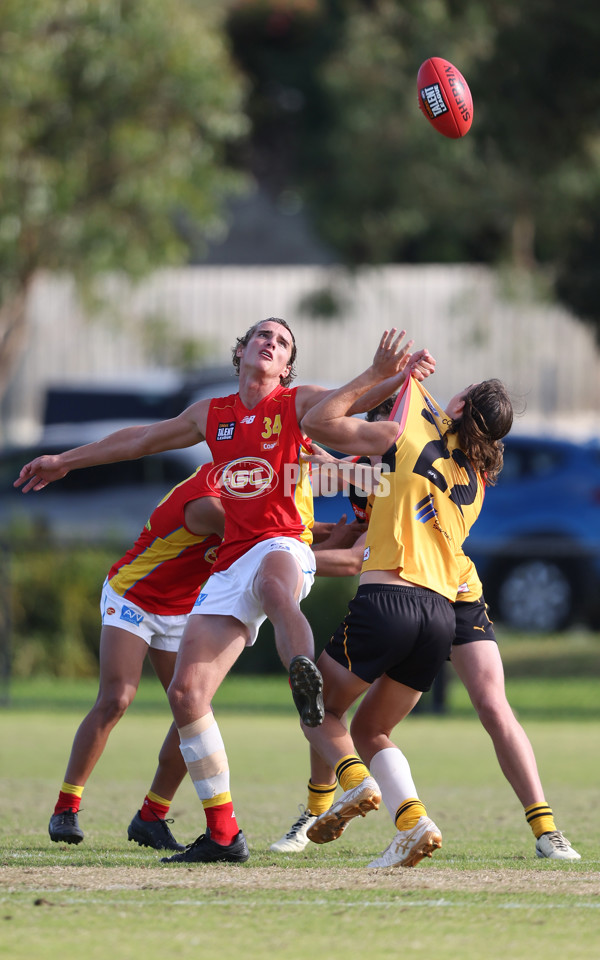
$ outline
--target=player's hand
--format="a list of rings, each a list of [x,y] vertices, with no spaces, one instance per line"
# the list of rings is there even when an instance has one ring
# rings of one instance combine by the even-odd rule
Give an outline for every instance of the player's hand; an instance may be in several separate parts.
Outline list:
[[[407,372],[412,374],[415,379],[422,381],[435,372],[436,361],[426,348],[412,353],[407,364]]]
[[[50,483],[63,478],[70,471],[62,465],[60,455],[42,455],[24,466],[13,486],[22,488],[23,493],[42,490]]]
[[[372,368],[379,380],[384,380],[395,376],[403,371],[410,359],[410,349],[414,342],[410,340],[403,346],[402,342],[407,333],[404,329],[397,334],[397,329],[393,328],[389,331],[384,331],[373,359]]]
[[[318,466],[330,463],[339,463],[339,459],[321,447],[313,441],[311,441],[311,454],[301,451],[300,456],[302,461]]]
[[[319,541],[319,545],[321,549],[345,549],[353,546],[358,538],[364,533],[364,525],[355,520],[350,523],[346,522],[347,518],[346,513],[340,517],[336,524],[332,525],[332,529],[327,537]]]

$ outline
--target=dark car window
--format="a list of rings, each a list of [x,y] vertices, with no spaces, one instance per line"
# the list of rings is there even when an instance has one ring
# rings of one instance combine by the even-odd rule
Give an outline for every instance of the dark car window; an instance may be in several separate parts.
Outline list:
[[[96,491],[124,486],[137,486],[160,485],[167,489],[183,480],[193,472],[193,465],[174,455],[161,454],[139,459],[95,466],[72,471],[50,488],[55,492],[63,494]],[[58,452],[46,446],[42,449],[32,448],[0,454],[0,493],[5,495],[11,492],[22,496],[20,489],[13,486],[23,465],[43,453]]]
[[[564,463],[565,455],[561,448],[539,443],[526,444],[518,443],[506,443],[504,451],[504,465],[498,482],[511,482],[527,478],[532,479],[547,476],[557,470]]]
[[[530,468],[529,472],[535,477],[541,477],[549,474],[557,470],[560,466],[564,459],[562,453],[558,450],[543,447],[531,452]]]

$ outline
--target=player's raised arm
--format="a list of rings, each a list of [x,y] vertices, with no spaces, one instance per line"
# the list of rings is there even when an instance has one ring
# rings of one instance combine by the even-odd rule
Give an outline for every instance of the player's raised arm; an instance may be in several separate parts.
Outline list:
[[[397,425],[389,421],[370,423],[349,416],[366,397],[372,397],[375,388],[384,382],[393,380],[402,374],[410,358],[409,350],[412,342],[402,345],[405,332],[401,331],[399,335],[394,327],[391,331],[384,331],[370,367],[350,382],[325,396],[307,412],[302,421],[302,429],[312,438],[344,452],[363,455],[382,454],[387,450],[397,435]]]
[[[348,411],[349,415],[367,412],[398,392],[407,376],[411,375],[419,380],[423,380],[435,372],[436,361],[425,348],[412,354],[407,353],[412,341],[403,348],[403,360],[394,374],[377,383],[372,386],[354,402]],[[311,408],[335,391],[319,386],[302,385],[298,388],[296,406],[296,411],[300,423]],[[404,336],[403,332],[400,337]]]
[[[23,488],[23,492],[39,491],[52,482],[61,479],[71,470],[136,458],[166,450],[192,446],[205,438],[206,421],[209,399],[191,405],[177,417],[149,424],[122,428],[100,440],[71,449],[57,455],[43,455],[34,459],[22,468],[14,486]]]

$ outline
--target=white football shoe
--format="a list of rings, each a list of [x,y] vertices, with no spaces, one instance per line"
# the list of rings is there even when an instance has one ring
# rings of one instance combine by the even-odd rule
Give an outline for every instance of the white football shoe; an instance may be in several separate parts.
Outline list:
[[[390,844],[380,857],[368,864],[369,867],[379,868],[384,867],[412,867],[416,865],[425,857],[431,857],[434,850],[441,848],[442,844],[442,836],[440,830],[430,818],[421,816],[414,827],[408,830],[398,832]]]
[[[307,845],[310,841],[307,835],[307,831],[317,818],[310,810],[300,805],[300,816],[295,822],[287,833],[279,840],[270,845],[270,850],[280,853],[292,853],[301,852]]]
[[[381,801],[381,792],[378,785],[373,777],[368,776],[357,786],[345,792],[341,796],[325,813],[321,814],[309,828],[307,832],[308,838],[315,843],[327,843],[339,838],[351,820],[358,816],[365,817],[368,812],[379,808]]]
[[[580,854],[573,849],[570,842],[559,830],[543,833],[536,841],[535,851],[538,858],[546,858],[560,860],[581,860]]]

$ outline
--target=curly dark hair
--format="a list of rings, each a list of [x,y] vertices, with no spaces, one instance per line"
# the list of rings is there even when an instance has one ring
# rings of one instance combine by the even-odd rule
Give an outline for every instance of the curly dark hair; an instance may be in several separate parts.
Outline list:
[[[291,336],[292,342],[292,347],[289,360],[290,372],[286,377],[281,376],[280,381],[282,386],[289,386],[292,381],[296,376],[296,372],[294,367],[297,351],[294,335],[288,323],[284,319],[273,317],[259,321],[252,326],[242,337],[238,337],[235,345],[232,350],[232,361],[238,377],[240,372],[240,358],[237,354],[237,350],[240,346],[245,347],[257,329],[265,322],[273,322],[281,325],[287,329]]]
[[[462,415],[452,422],[449,432],[456,434],[461,448],[478,472],[484,476],[488,485],[494,485],[503,465],[503,446],[501,439],[510,431],[513,420],[513,406],[503,382],[496,379],[489,379],[473,386],[466,395]]]
[[[365,414],[365,419],[370,422],[374,422],[378,420],[389,419],[394,405],[397,398],[397,394],[394,394],[371,409]]]

